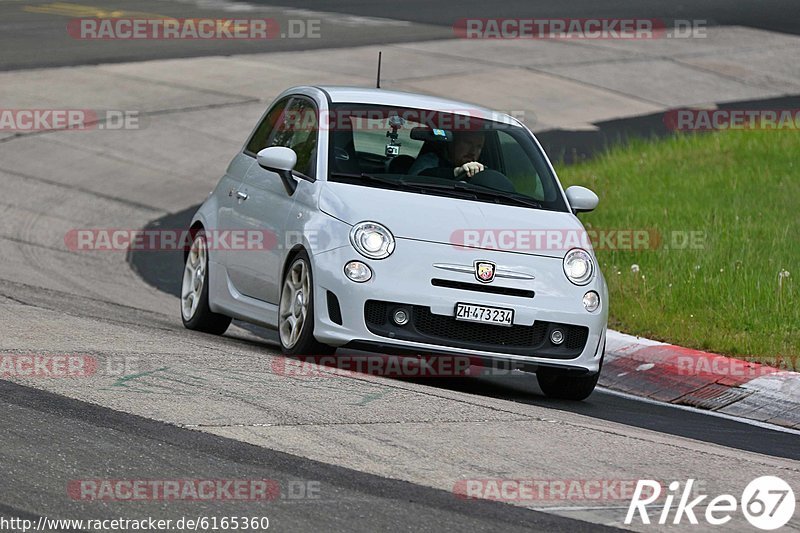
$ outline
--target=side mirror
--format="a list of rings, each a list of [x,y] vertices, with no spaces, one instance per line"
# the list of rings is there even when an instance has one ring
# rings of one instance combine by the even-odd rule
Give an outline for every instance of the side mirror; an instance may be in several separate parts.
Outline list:
[[[297,187],[297,183],[294,179],[292,173],[297,161],[297,155],[291,148],[285,147],[276,146],[265,148],[258,152],[257,157],[257,161],[260,166],[265,169],[277,173],[280,177],[282,182],[288,194],[292,195],[295,191]]]
[[[571,208],[574,213],[593,211],[599,203],[599,198],[594,192],[587,188],[580,186],[570,186],[565,192],[566,195]]]

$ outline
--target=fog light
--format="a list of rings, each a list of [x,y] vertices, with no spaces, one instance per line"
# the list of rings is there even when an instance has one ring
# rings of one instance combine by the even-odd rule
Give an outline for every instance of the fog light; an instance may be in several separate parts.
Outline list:
[[[564,336],[563,332],[559,329],[556,329],[551,332],[550,338],[551,342],[555,345],[560,345],[564,340]]]
[[[360,261],[350,261],[345,265],[344,270],[346,276],[351,280],[358,283],[362,283],[371,279],[372,275],[372,271],[367,265]]]
[[[600,299],[598,294],[594,291],[589,291],[584,295],[583,300],[583,304],[585,308],[588,312],[592,312],[596,311],[599,307],[600,303]]]
[[[409,319],[409,314],[403,309],[397,309],[393,315],[393,320],[397,325],[402,326],[408,323]]]

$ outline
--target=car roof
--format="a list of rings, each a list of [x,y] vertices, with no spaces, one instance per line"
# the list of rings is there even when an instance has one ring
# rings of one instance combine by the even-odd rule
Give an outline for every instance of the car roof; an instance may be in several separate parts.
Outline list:
[[[374,88],[369,88],[346,86],[327,86],[314,86],[325,92],[332,103],[357,103],[414,108],[463,114],[485,119],[508,122],[519,123],[516,119],[504,113],[466,102],[448,99],[430,95]]]

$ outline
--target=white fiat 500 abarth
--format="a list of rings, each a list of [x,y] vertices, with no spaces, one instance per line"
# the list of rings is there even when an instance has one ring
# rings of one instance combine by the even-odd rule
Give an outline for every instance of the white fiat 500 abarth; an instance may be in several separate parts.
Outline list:
[[[555,398],[584,399],[594,390],[602,364],[608,315],[608,291],[586,232],[575,214],[596,208],[599,199],[592,191],[575,185],[564,192],[553,168],[531,130],[511,116],[469,104],[429,96],[376,89],[307,86],[288,89],[268,108],[216,187],[191,220],[192,245],[187,252],[181,294],[181,313],[186,328],[222,334],[234,318],[276,329],[285,355],[326,355],[339,348],[402,354],[459,355],[536,372],[542,391]]]

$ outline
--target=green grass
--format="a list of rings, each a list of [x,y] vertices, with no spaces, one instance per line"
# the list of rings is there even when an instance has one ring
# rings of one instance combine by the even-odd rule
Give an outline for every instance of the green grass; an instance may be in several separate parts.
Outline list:
[[[580,216],[585,225],[594,229],[646,229],[658,231],[662,242],[654,250],[597,250],[598,259],[609,284],[611,313],[610,326],[625,332],[708,351],[789,366],[800,354],[800,179],[800,134],[796,131],[727,131],[698,135],[680,135],[657,141],[637,141],[617,148],[586,163],[560,167],[559,175],[564,186],[585,185],[599,194],[601,201],[597,211]],[[682,235],[692,232],[704,232],[703,245],[696,249],[670,246],[673,232]],[[789,271],[789,277],[779,277],[782,270]],[[638,265],[638,273],[632,272],[632,265]]]

